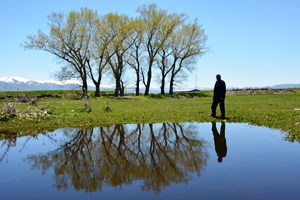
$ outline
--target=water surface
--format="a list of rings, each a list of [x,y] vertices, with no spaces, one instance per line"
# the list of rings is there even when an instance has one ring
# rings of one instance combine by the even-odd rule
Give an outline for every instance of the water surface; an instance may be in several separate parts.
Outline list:
[[[108,127],[99,127],[87,130],[66,128],[47,133],[29,137],[10,138],[0,141],[0,199],[135,199],[263,199],[299,199],[300,173],[300,143],[292,143],[284,140],[284,133],[273,129],[251,126],[246,124],[222,123],[162,123],[160,124],[138,124],[116,125]]]

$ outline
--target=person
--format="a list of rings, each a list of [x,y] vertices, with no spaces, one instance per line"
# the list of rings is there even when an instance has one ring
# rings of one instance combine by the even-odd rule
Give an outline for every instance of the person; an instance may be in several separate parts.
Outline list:
[[[211,109],[212,114],[211,115],[212,117],[216,117],[216,109],[218,105],[219,104],[220,104],[220,108],[221,114],[220,118],[223,119],[225,119],[225,100],[226,90],[226,86],[225,82],[221,79],[221,75],[219,74],[217,74],[216,77],[217,80],[214,87],[213,100],[212,104]]]
[[[221,163],[222,162],[224,157],[226,157],[227,153],[227,147],[225,135],[225,122],[222,122],[221,124],[220,135],[216,127],[216,122],[212,122],[212,131],[214,138],[215,150],[217,154],[218,158],[217,161]]]

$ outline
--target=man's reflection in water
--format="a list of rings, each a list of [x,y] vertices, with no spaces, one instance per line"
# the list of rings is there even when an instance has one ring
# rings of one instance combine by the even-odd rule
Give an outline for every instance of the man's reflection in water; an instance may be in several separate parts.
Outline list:
[[[221,125],[220,135],[216,127],[216,122],[212,122],[212,132],[214,136],[215,150],[217,154],[218,158],[218,162],[222,163],[223,157],[226,157],[227,152],[227,148],[225,134],[225,122],[222,122]]]

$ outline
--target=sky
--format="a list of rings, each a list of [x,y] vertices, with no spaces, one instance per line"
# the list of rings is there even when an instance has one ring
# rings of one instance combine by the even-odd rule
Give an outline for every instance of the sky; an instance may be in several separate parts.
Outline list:
[[[21,77],[32,80],[54,80],[53,74],[61,67],[56,57],[46,52],[33,50],[24,50],[21,44],[25,42],[28,35],[36,34],[39,29],[49,34],[48,16],[55,12],[62,12],[66,14],[73,10],[80,10],[83,6],[95,10],[102,16],[110,12],[129,15],[133,17],[138,15],[136,11],[141,6],[154,3],[161,9],[165,10],[169,13],[186,13],[190,19],[197,19],[202,26],[208,38],[207,42],[208,52],[198,59],[196,64],[197,68],[181,86],[190,88],[213,87],[216,74],[220,74],[228,87],[240,88],[247,87],[265,87],[280,84],[300,84],[300,0],[294,0],[108,0],[28,0],[24,1],[16,0],[1,0],[0,13],[0,25],[1,29],[0,46],[0,77],[9,76]]]

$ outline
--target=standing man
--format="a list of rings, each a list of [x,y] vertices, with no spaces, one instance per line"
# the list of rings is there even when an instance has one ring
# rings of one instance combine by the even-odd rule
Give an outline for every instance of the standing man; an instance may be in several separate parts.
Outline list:
[[[216,77],[217,80],[215,84],[214,89],[213,100],[211,108],[212,113],[211,115],[212,117],[216,117],[216,109],[218,105],[219,104],[220,104],[220,108],[221,114],[220,118],[223,119],[225,119],[225,102],[226,86],[225,82],[221,79],[221,75],[219,74],[217,74]]]

